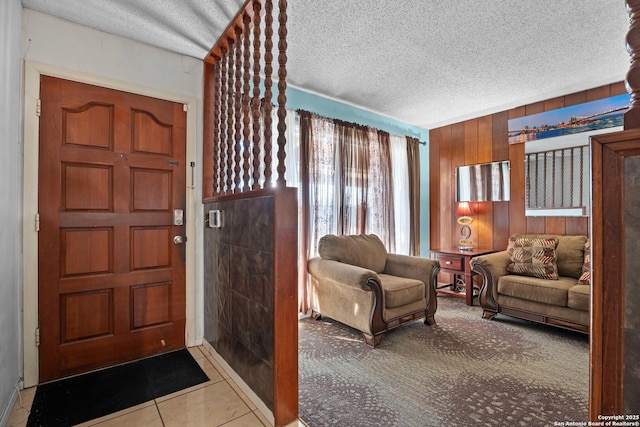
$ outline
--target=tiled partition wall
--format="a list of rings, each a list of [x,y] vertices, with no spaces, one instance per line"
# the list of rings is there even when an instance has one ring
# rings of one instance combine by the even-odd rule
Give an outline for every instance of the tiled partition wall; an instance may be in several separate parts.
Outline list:
[[[278,416],[287,418],[297,414],[297,225],[295,188],[278,192],[260,191],[226,197],[221,200],[205,203],[204,212],[207,219],[211,210],[221,211],[221,228],[210,228],[205,223],[204,246],[204,299],[205,339],[272,411],[278,425]]]

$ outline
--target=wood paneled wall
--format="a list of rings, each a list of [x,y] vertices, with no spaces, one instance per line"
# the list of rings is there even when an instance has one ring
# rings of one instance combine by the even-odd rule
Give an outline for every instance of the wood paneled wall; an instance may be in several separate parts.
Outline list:
[[[471,225],[473,245],[479,248],[502,249],[506,248],[509,235],[517,232],[567,234],[589,234],[589,222],[587,217],[525,217],[525,181],[524,144],[508,144],[508,120],[529,115],[626,93],[624,82],[619,82],[519,107],[509,110],[430,130],[430,248],[457,247],[460,226],[456,223],[455,210],[455,170],[457,166],[496,161],[510,160],[511,197],[509,202],[482,202],[470,203],[475,214]]]

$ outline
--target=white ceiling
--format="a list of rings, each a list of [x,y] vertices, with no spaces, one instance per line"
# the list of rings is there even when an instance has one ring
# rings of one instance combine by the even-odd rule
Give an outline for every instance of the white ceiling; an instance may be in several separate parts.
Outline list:
[[[319,94],[414,125],[431,128],[622,80],[628,70],[629,56],[624,47],[630,19],[621,0],[288,0],[288,83],[297,88]],[[23,6],[74,22],[197,58],[203,59],[244,1],[237,0],[22,0]]]

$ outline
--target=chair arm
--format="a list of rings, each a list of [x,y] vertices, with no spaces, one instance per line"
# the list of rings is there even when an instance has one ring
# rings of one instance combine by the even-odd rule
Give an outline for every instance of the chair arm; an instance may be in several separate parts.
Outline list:
[[[497,295],[497,289],[498,279],[503,276],[508,274],[507,267],[510,262],[510,258],[507,250],[480,256],[472,258],[470,262],[472,270],[480,274],[483,278],[483,282],[479,297],[479,302],[483,308],[494,310],[498,310]]]
[[[334,282],[368,291],[372,291],[372,285],[375,286],[372,282],[377,283],[379,288],[380,279],[374,271],[357,266],[332,260],[326,260],[319,257],[315,257],[308,260],[307,268],[309,273],[320,282],[324,279],[328,279]]]
[[[434,267],[438,265],[438,261],[425,258],[388,253],[384,273],[387,274],[400,277],[410,278],[423,281],[426,285],[429,283],[431,272]]]
[[[395,276],[416,279],[425,283],[425,296],[427,303],[427,317],[434,315],[437,309],[437,301],[435,291],[437,283],[437,276],[440,270],[439,261],[425,258],[388,253],[384,273]]]

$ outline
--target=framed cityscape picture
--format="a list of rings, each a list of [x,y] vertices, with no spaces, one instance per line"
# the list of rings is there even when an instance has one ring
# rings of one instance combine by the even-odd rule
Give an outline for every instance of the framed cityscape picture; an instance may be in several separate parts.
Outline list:
[[[587,132],[591,133],[604,129],[620,128],[623,124],[624,113],[629,109],[630,97],[629,93],[619,95],[590,102],[584,103],[509,120],[508,125],[509,144],[520,143],[571,135]]]

